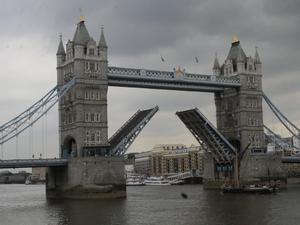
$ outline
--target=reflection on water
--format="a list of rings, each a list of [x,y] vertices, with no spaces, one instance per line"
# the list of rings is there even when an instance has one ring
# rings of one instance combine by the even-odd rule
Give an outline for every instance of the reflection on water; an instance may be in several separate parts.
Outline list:
[[[266,225],[299,224],[300,218],[298,211],[300,207],[300,186],[292,186],[275,195],[240,195],[228,194],[224,195],[216,191],[211,191],[203,190],[201,185],[168,186],[160,187],[156,186],[134,187],[128,187],[128,199],[110,200],[62,200],[50,201],[45,199],[45,188],[41,185],[0,185],[0,225],[22,224],[27,225],[42,225],[46,224],[51,225],[81,225],[85,224],[90,225],[98,224],[109,225],[149,225],[153,224],[172,225],[194,225],[198,224],[217,225],[233,225],[262,224]],[[183,199],[181,193],[186,193],[188,197]]]

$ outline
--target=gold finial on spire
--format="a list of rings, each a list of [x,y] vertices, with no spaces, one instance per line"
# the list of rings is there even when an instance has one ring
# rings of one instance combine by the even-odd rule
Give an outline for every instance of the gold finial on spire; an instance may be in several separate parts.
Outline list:
[[[232,43],[240,42],[239,41],[239,40],[237,36],[237,35],[234,34],[232,37]]]
[[[82,14],[82,8],[79,8],[79,12],[80,14],[79,18],[79,22],[83,22],[85,19],[83,15]]]

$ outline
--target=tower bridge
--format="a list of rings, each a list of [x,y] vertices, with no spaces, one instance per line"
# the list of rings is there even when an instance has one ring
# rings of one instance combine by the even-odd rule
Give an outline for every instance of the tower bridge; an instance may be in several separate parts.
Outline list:
[[[168,71],[163,71],[148,69],[124,68],[113,66],[108,66],[108,49],[102,28],[98,43],[90,36],[83,19],[77,25],[73,39],[68,41],[65,48],[61,36],[57,52],[57,86],[41,99],[18,116],[6,123],[0,127],[0,142],[1,146],[8,141],[16,137],[48,112],[56,102],[58,102],[59,118],[59,159],[51,160],[46,159],[26,160],[0,160],[0,168],[9,168],[43,166],[48,167],[46,193],[49,198],[83,198],[124,197],[126,193],[123,155],[137,136],[159,109],[156,107],[137,111],[110,139],[108,135],[107,106],[107,94],[108,86],[160,89],[201,92],[212,92],[215,97],[217,124],[216,128],[197,108],[176,113],[206,152],[207,157],[204,178],[205,182],[220,183],[234,178],[244,180],[258,179],[266,176],[266,171],[279,165],[277,158],[270,161],[269,156],[257,157],[246,152],[265,152],[266,146],[263,119],[262,101],[264,96],[262,89],[262,65],[257,49],[254,56],[247,57],[238,39],[234,39],[227,57],[221,66],[216,56],[214,62],[212,75],[189,73],[179,68]],[[273,177],[278,179],[282,174],[273,172]],[[251,159],[246,161],[245,155]]]

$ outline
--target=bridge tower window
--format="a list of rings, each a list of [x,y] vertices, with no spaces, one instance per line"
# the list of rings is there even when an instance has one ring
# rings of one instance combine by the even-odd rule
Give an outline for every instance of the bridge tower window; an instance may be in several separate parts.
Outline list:
[[[91,72],[95,72],[96,71],[95,68],[95,63],[91,62],[88,64],[90,64],[89,67],[91,68],[89,68]]]
[[[94,143],[95,141],[95,133],[91,133],[91,142]]]
[[[99,143],[100,143],[100,131],[96,131],[96,142]]]
[[[96,121],[99,122],[100,120],[100,113],[96,113]]]
[[[86,144],[89,144],[90,140],[90,132],[88,131],[86,131]]]
[[[89,51],[89,55],[94,56],[95,52],[93,48],[90,48]]]

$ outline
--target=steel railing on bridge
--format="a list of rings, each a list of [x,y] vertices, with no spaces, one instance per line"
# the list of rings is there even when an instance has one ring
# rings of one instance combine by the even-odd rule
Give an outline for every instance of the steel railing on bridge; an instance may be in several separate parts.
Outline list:
[[[127,68],[115,67],[108,67],[108,84],[111,86],[136,87],[144,88],[157,89],[167,89],[172,90],[191,91],[214,92],[222,91],[226,88],[235,88],[241,86],[239,78],[236,76],[232,76],[228,77],[224,76],[206,75],[198,74],[186,73],[182,71],[172,71],[174,72],[166,71],[151,70],[141,69]]]

